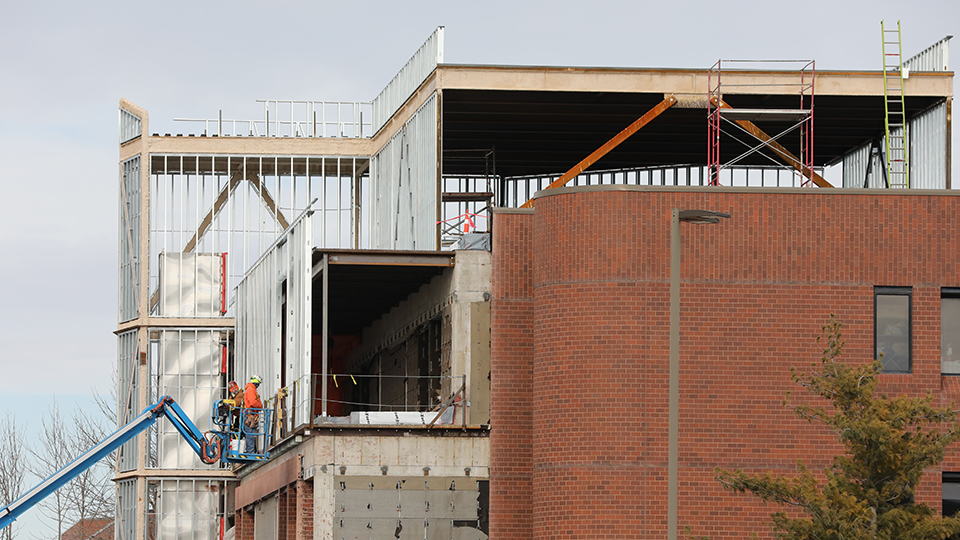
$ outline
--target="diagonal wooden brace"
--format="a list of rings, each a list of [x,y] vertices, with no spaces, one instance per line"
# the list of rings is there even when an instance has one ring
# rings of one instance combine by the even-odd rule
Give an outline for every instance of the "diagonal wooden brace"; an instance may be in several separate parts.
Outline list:
[[[783,162],[792,167],[805,177],[812,181],[819,187],[831,188],[835,187],[814,171],[801,163],[800,160],[757,126],[751,122],[746,120],[735,120],[738,125],[773,151]],[[734,108],[718,98],[712,97],[710,102],[716,107],[728,109]]]
[[[678,102],[676,96],[670,95],[657,105],[604,144],[565,173],[558,179],[544,189],[551,189],[561,187],[588,168],[624,141],[672,106]],[[534,199],[530,199],[519,207],[528,208],[534,206]]]

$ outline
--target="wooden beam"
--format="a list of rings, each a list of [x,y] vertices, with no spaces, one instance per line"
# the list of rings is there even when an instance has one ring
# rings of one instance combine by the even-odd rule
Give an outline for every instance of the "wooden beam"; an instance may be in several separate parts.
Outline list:
[[[186,244],[183,250],[184,253],[193,251],[199,239],[212,224],[213,220],[227,201],[230,193],[241,181],[239,171],[231,176],[227,186],[222,189],[214,203],[212,208],[204,217],[201,221],[195,233]]]
[[[544,189],[551,189],[561,187],[581,173],[665,111],[677,103],[677,97],[670,95],[657,105],[604,144],[565,173],[558,179]],[[532,198],[519,207],[528,208],[535,204]]]
[[[289,227],[289,223],[282,212],[278,211],[275,202],[270,195],[268,191],[264,188],[262,178],[254,183],[258,194],[264,203],[266,207],[270,210],[280,226],[282,231],[287,229]],[[247,179],[252,182],[254,180]]]
[[[772,150],[783,161],[820,187],[829,188],[835,187],[810,168],[805,167],[796,156],[795,156],[784,147],[774,140],[757,126],[748,120],[737,120],[735,123]],[[710,100],[716,106],[726,109],[734,109],[729,105],[715,97]]]

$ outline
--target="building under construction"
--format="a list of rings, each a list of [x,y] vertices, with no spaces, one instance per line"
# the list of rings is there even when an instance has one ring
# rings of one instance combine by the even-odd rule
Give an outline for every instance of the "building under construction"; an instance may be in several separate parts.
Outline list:
[[[714,539],[771,534],[764,521],[771,509],[725,492],[713,480],[714,467],[790,473],[798,460],[822,467],[839,448],[827,432],[798,421],[780,403],[792,386],[789,370],[820,357],[814,340],[831,311],[847,324],[848,361],[866,362],[884,352],[886,392],[960,398],[960,360],[951,352],[960,342],[960,243],[954,239],[959,197],[950,189],[953,74],[947,66],[948,36],[910,59],[901,59],[897,33],[884,45],[888,66],[854,71],[817,71],[815,61],[714,61],[702,69],[536,67],[446,64],[440,27],[371,103],[260,100],[258,117],[182,119],[183,133],[151,133],[147,111],[124,99],[120,101],[119,360],[118,394],[121,424],[166,394],[173,397],[201,429],[210,429],[214,404],[225,397],[228,381],[263,375],[260,393],[270,410],[268,462],[233,466],[203,464],[174,430],[162,425],[122,447],[118,461],[117,540],[288,540],[316,538],[663,538],[685,525]],[[960,502],[960,454],[949,455],[941,470],[929,471],[917,499],[942,509]],[[675,209],[704,209],[732,215],[716,226],[683,226],[683,248],[671,227]]]

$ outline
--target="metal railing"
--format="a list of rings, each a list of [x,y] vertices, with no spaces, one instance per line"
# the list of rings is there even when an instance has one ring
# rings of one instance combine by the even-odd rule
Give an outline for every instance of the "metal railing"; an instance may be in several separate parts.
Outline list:
[[[173,118],[175,122],[203,123],[202,134],[208,136],[290,137],[295,138],[369,138],[373,135],[372,118],[372,105],[368,102],[338,102],[295,100],[256,100],[264,106],[264,117],[259,119],[225,119],[220,111],[218,118],[211,119],[195,118]]]
[[[707,180],[708,174],[705,165],[685,165],[654,166],[584,172],[571,180],[565,187],[596,185],[686,186],[704,186],[708,184]],[[749,165],[745,166],[728,166],[723,168],[718,178],[720,186],[747,187],[802,187],[809,181],[795,170],[773,165]],[[504,189],[497,193],[497,200],[505,207],[518,207],[534,196],[536,192],[544,189],[560,176],[560,174],[507,177],[503,178]],[[826,170],[822,167],[814,167],[813,170],[822,176]]]
[[[328,374],[327,379],[327,397],[324,401],[321,375],[311,374],[289,384],[272,396],[264,396],[264,408],[273,411],[270,425],[265,430],[277,443],[302,426],[349,425],[383,425],[466,426],[465,404],[466,376],[367,375],[347,374]]]

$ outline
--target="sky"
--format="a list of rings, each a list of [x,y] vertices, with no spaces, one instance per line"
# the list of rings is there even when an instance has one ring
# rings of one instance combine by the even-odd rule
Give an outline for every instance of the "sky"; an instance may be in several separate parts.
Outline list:
[[[949,34],[960,34],[960,3],[955,0],[900,2],[881,0],[811,0],[792,2],[729,0],[723,3],[686,0],[670,2],[553,0],[548,2],[487,0],[483,2],[295,1],[39,1],[0,0],[0,151],[0,370],[5,384],[0,396],[0,414],[10,411],[31,430],[39,426],[39,415],[56,396],[61,405],[89,408],[92,388],[108,394],[116,355],[117,294],[118,102],[124,97],[149,111],[151,132],[189,132],[175,117],[200,118],[253,118],[263,114],[255,99],[371,101],[438,25],[445,26],[445,59],[448,63],[479,64],[708,68],[719,59],[815,59],[817,69],[880,69],[880,20],[902,24],[904,58],[913,55]],[[954,183],[960,183],[960,137],[954,135]]]

